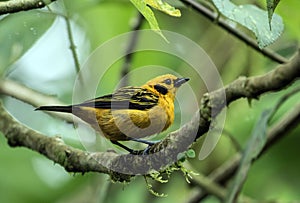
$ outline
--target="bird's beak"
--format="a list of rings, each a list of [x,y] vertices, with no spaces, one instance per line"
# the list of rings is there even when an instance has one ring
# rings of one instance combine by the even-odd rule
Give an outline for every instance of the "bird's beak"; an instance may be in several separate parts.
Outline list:
[[[186,82],[190,80],[189,78],[179,78],[174,81],[174,85],[175,87],[179,87]]]

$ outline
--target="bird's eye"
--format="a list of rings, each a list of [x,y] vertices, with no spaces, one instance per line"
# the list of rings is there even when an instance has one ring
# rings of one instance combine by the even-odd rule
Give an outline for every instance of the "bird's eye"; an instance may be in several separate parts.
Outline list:
[[[171,79],[167,79],[163,81],[165,82],[164,83],[168,85],[171,85],[172,82]]]

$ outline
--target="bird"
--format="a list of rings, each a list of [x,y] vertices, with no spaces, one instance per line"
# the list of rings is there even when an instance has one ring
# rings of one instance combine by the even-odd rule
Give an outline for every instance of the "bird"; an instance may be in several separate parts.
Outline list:
[[[135,151],[118,141],[134,141],[146,144],[148,144],[148,147],[157,142],[141,139],[149,136],[157,134],[166,130],[174,121],[174,102],[177,90],[183,84],[190,80],[188,79],[190,78],[178,77],[172,74],[166,74],[153,78],[140,87],[134,86],[128,86],[117,89],[114,93],[98,97],[94,99],[88,100],[82,103],[65,106],[41,106],[35,109],[35,110],[71,113],[87,123],[94,129],[102,134],[114,144],[132,153]]]

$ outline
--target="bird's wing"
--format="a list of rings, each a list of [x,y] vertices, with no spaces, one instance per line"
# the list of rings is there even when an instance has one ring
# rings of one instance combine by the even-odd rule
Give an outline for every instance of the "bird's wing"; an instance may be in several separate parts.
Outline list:
[[[153,94],[146,89],[144,88],[137,87],[133,87],[129,86],[130,87],[125,87],[121,88],[115,92],[115,93],[99,97],[92,100],[90,100],[78,105],[79,106],[85,106],[98,108],[105,109],[129,109],[144,110],[149,109],[157,105],[158,101],[158,96]]]

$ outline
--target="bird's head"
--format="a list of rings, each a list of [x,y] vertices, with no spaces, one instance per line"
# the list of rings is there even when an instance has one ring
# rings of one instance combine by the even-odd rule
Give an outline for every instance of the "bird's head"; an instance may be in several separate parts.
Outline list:
[[[153,79],[152,79],[145,84],[147,86],[149,86],[154,89],[159,93],[163,95],[168,95],[172,98],[174,99],[177,89],[183,84],[187,82],[190,79],[188,78],[180,78],[171,74],[167,74],[165,75],[159,76]]]

